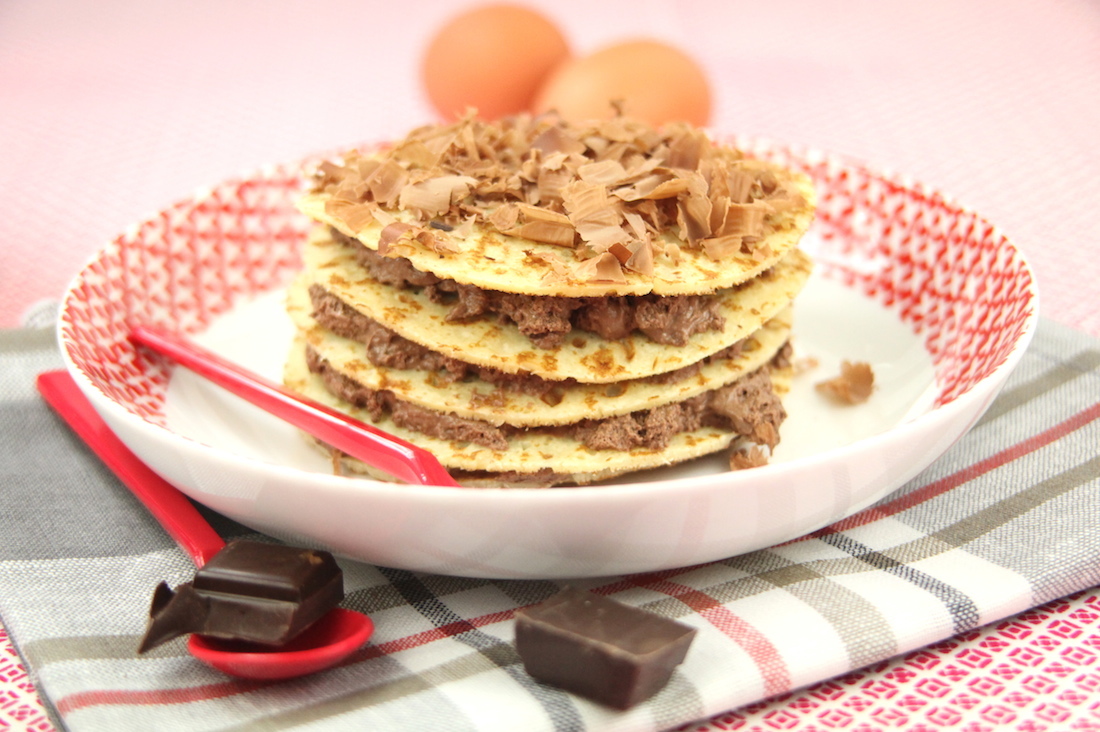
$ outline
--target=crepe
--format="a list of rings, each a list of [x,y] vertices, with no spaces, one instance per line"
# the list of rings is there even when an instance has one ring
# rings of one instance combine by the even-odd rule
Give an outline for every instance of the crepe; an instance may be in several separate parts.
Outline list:
[[[458,381],[441,379],[438,372],[413,369],[378,368],[369,361],[364,344],[336,334],[320,326],[309,316],[312,309],[306,278],[301,278],[289,289],[287,308],[298,331],[307,343],[333,367],[371,389],[391,391],[403,400],[458,416],[520,426],[534,426],[572,423],[588,418],[604,418],[679,401],[732,382],[771,361],[789,340],[792,316],[790,309],[782,311],[740,342],[735,357],[709,360],[681,378],[655,379],[648,377],[611,383],[570,383],[550,382],[538,390],[506,389],[479,378],[468,378]]]
[[[293,346],[285,368],[284,381],[289,388],[325,405],[377,426],[389,433],[427,449],[464,485],[498,487],[504,485],[550,486],[564,483],[585,484],[640,470],[670,465],[727,449],[736,441],[742,441],[742,436],[732,430],[707,427],[675,435],[664,449],[592,450],[576,440],[548,432],[533,431],[511,439],[505,451],[427,436],[417,431],[403,428],[387,417],[375,420],[368,413],[333,395],[319,375],[310,372],[305,356],[305,339],[298,338]],[[355,459],[340,453],[338,458],[346,470],[383,479],[389,478]],[[784,394],[789,388],[791,369],[781,369],[768,372],[777,391]],[[312,440],[322,451],[331,452],[331,448]]]
[[[510,373],[526,371],[551,379],[574,378],[585,383],[611,383],[676,370],[706,357],[755,332],[762,324],[786,308],[805,284],[812,268],[808,257],[797,248],[759,276],[736,288],[728,288],[714,295],[718,302],[717,310],[726,322],[721,330],[695,334],[684,347],[671,347],[654,342],[639,333],[612,342],[591,333],[578,333],[554,350],[536,348],[515,326],[492,320],[448,322],[446,306],[433,301],[427,293],[379,285],[356,261],[355,251],[334,241],[323,229],[318,229],[305,248],[303,258],[310,282],[319,284],[341,300],[408,339],[445,354]]]

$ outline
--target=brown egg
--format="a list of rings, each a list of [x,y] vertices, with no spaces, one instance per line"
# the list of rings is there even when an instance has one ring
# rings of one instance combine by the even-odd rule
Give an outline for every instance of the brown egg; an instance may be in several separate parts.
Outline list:
[[[711,110],[711,94],[708,81],[701,67],[685,53],[663,42],[643,39],[615,44],[586,56],[566,61],[550,76],[536,98],[533,112],[555,110],[565,119],[573,121],[608,118],[613,115],[612,101],[623,101],[624,113],[658,125],[671,121],[686,121],[698,126],[706,126]]]
[[[421,70],[423,82],[430,102],[444,118],[451,119],[464,113],[468,107],[476,107],[481,118],[491,119],[528,110],[538,90],[549,72],[569,56],[568,46],[560,30],[543,15],[519,5],[496,4],[477,7],[449,20],[431,40],[424,56]]]

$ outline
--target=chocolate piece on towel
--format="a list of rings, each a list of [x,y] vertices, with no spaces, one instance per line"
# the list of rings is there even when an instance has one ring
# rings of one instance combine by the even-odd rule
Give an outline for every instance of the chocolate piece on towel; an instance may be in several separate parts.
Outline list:
[[[538,680],[619,709],[626,709],[650,697],[666,685],[673,671],[683,660],[696,632],[694,628],[644,610],[575,588],[567,588],[539,605],[516,612],[515,645],[528,673]]]

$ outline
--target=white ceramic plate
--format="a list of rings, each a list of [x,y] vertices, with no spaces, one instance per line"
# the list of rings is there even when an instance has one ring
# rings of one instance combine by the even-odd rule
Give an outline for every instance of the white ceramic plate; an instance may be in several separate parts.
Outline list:
[[[545,490],[480,490],[397,485],[331,475],[331,467],[293,429],[183,371],[136,353],[124,338],[130,325],[142,322],[179,328],[215,350],[277,380],[292,329],[281,308],[281,290],[298,267],[297,252],[309,224],[294,212],[299,166],[271,169],[246,179],[228,182],[167,209],[110,243],[75,279],[61,308],[60,339],[71,372],[108,423],[139,456],[191,497],[257,530],[377,564],[438,573],[491,577],[580,577],[650,571],[719,559],[791,539],[843,518],[891,493],[938,457],[972,425],[991,402],[1029,341],[1038,315],[1034,278],[1019,252],[987,222],[922,186],[816,153],[750,143],[753,152],[801,168],[814,177],[821,197],[818,218],[804,245],[819,264],[796,308],[796,355],[816,358],[818,365],[795,382],[779,449],[770,466],[729,473],[720,456],[673,468],[640,473],[599,486]],[[871,362],[878,386],[869,403],[838,408],[813,391],[814,382],[836,374],[842,359]]]

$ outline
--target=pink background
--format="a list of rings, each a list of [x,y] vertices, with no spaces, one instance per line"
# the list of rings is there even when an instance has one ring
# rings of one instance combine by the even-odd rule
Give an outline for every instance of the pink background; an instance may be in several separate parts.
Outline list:
[[[427,39],[458,4],[445,2],[381,3],[354,0],[145,3],[120,0],[7,0],[0,13],[0,326],[15,326],[28,305],[60,294],[70,277],[99,246],[132,222],[203,185],[274,162],[347,143],[396,135],[432,116],[418,83],[418,57]],[[1087,0],[1028,3],[1001,0],[819,3],[798,1],[693,3],[560,1],[537,3],[565,29],[578,53],[627,36],[657,35],[691,51],[711,75],[717,102],[712,126],[848,154],[938,187],[995,222],[1024,250],[1037,271],[1047,316],[1100,334],[1100,311],[1082,292],[1100,278],[1100,260],[1091,254],[1100,234],[1100,134],[1100,6]]]
[[[419,55],[427,39],[459,3],[328,0],[195,0],[178,3],[113,0],[7,0],[0,4],[0,327],[16,327],[41,302],[59,298],[68,280],[99,247],[131,223],[203,186],[262,166],[349,143],[395,136],[433,117],[416,78]],[[1023,250],[1037,272],[1044,316],[1100,336],[1100,4],[1086,0],[853,1],[693,2],[560,0],[534,3],[562,26],[579,54],[626,36],[660,36],[693,54],[710,74],[715,94],[714,130],[757,135],[855,157],[937,187],[994,222]],[[1097,640],[1099,608],[1095,592],[1039,610],[1027,634],[991,629],[930,651],[925,659],[852,676],[848,686],[824,687],[712,723],[719,729],[783,729],[791,721],[854,729],[986,725],[959,700],[965,681],[945,681],[951,691],[907,712],[901,698],[964,654],[1005,636],[997,654],[1028,646],[1046,664],[1068,649],[1100,654]],[[1100,678],[1087,653],[1074,669],[1020,692],[989,720],[1016,729],[1099,729]],[[46,724],[10,645],[0,645],[0,727],[18,720]],[[860,690],[906,667],[917,675],[893,677],[897,693],[875,698]],[[1078,631],[1071,639],[1056,635],[1071,626]]]

